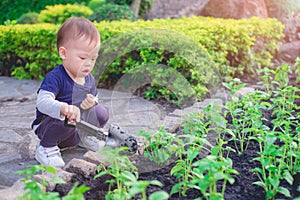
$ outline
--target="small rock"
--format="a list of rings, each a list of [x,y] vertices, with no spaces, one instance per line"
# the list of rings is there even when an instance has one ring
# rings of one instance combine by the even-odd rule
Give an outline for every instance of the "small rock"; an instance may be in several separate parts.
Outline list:
[[[252,87],[244,87],[240,89],[241,90],[236,91],[235,95],[239,97],[244,96],[248,94],[252,93],[256,90]]]
[[[22,140],[22,142],[20,142],[18,147],[19,151],[23,159],[34,159],[36,149],[36,145],[37,145],[39,141],[37,136],[31,130],[30,134],[25,135]]]
[[[98,165],[102,163],[107,163],[107,157],[105,155],[101,154],[101,150],[100,152],[95,152],[89,151],[83,156],[86,161],[93,163],[96,165]]]
[[[64,168],[64,170],[69,171],[73,171],[75,169],[80,171],[84,176],[84,177],[88,178],[91,174],[95,172],[97,168],[97,165],[87,161],[81,159],[73,158]]]

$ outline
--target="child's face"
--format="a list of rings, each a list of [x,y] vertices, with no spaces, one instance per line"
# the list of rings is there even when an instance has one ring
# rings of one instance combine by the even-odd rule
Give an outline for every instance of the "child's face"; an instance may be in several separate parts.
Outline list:
[[[86,77],[92,70],[94,66],[98,56],[98,54],[100,47],[100,41],[101,40],[90,43],[90,41],[84,37],[80,37],[80,38],[76,40],[72,40],[68,41],[65,45],[60,47],[59,50],[60,56],[63,60],[63,64],[68,73],[71,77],[73,79]]]

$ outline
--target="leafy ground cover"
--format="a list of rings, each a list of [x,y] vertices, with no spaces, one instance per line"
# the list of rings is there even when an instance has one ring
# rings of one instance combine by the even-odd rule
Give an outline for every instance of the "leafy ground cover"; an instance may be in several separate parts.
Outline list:
[[[154,133],[141,133],[149,143],[143,155],[148,159],[162,165],[159,169],[145,173],[140,173],[136,167],[127,156],[118,153],[124,149],[115,149],[107,152],[109,165],[105,167],[100,165],[97,171],[88,178],[76,171],[72,171],[77,174],[69,183],[56,185],[55,191],[61,196],[66,196],[80,185],[88,186],[90,190],[82,190],[86,199],[205,199],[255,200],[260,199],[300,199],[299,185],[300,181],[300,142],[299,133],[300,129],[299,112],[300,101],[299,96],[300,90],[297,86],[297,74],[289,65],[282,65],[275,70],[261,69],[261,75],[260,87],[255,92],[239,97],[235,95],[236,91],[246,85],[238,79],[234,79],[229,83],[223,83],[233,97],[223,106],[216,104],[211,104],[198,113],[187,116],[188,120],[177,129],[176,133],[169,133],[162,127]],[[198,152],[207,152],[202,155]]]

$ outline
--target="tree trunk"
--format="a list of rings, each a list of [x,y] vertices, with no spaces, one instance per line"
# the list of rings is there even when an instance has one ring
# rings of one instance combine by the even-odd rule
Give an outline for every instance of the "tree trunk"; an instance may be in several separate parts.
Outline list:
[[[131,9],[133,12],[134,13],[138,16],[141,2],[141,0],[134,0],[131,5],[131,7],[130,5]]]

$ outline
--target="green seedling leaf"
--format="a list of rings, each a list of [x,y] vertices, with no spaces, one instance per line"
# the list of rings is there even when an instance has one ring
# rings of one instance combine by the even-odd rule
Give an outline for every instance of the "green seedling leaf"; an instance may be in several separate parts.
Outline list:
[[[257,182],[253,182],[253,184],[264,188],[266,184],[260,181],[255,181]]]
[[[139,182],[132,183],[128,183],[128,185],[130,185],[131,186],[129,190],[130,195],[132,195],[133,196],[143,192],[147,187],[148,187],[149,183],[148,181],[137,181]],[[127,185],[127,184],[126,182],[125,185]]]
[[[55,168],[51,166],[46,166],[45,169],[47,172],[54,174],[58,173],[57,172]]]
[[[268,165],[267,167],[266,165],[266,169],[270,172],[276,173],[278,169],[277,166],[272,165]]]
[[[182,182],[180,182],[174,185],[173,186],[170,192],[170,196],[171,195],[178,193],[179,193],[180,190],[184,183]]]
[[[51,182],[59,184],[65,184],[66,183],[63,179],[55,177],[53,178],[51,178]]]
[[[278,190],[278,192],[282,194],[287,197],[291,197],[289,190],[283,187],[279,187]]]
[[[150,183],[151,185],[155,185],[161,187],[164,185],[159,181],[157,180],[151,180]]]
[[[185,169],[184,168],[180,163],[179,165],[178,163],[171,169],[170,174],[172,176],[177,173]]]
[[[127,179],[129,181],[133,182],[137,181],[137,177],[132,173],[128,171],[123,171],[125,172],[121,172],[121,177]]]
[[[263,174],[264,173],[262,169],[257,167],[253,169],[252,168],[252,172],[258,172],[259,174]]]
[[[292,185],[294,180],[292,176],[288,170],[285,170],[283,173],[283,178],[291,185]]]
[[[273,199],[277,192],[276,192],[273,190],[267,190],[266,193],[266,199]]]
[[[275,177],[269,177],[267,178],[271,184],[274,188],[278,188],[279,186],[280,181],[279,178]]]
[[[221,172],[217,172],[213,174],[213,177],[217,180],[221,180],[225,178],[226,177],[225,174],[224,174]]]
[[[167,192],[163,191],[158,191],[153,193],[149,196],[149,200],[165,200],[169,199],[169,194]]]
[[[94,176],[94,181],[97,177],[98,178],[104,175],[109,174],[109,171],[107,170],[105,170],[99,173]]]
[[[218,156],[219,151],[220,153],[221,147],[219,146],[214,146],[211,150],[211,155],[216,156]]]

